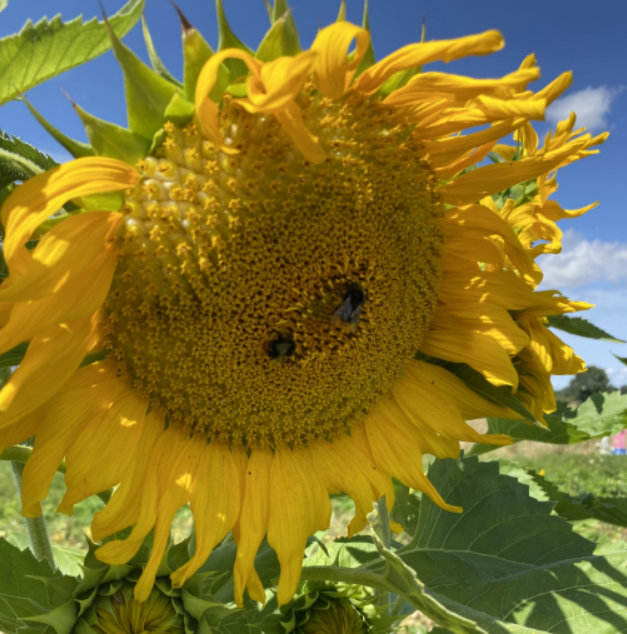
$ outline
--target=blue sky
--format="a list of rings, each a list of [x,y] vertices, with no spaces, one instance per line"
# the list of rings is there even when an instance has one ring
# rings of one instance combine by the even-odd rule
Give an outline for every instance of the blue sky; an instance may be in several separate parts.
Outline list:
[[[497,27],[505,36],[506,48],[491,56],[464,59],[448,65],[431,65],[431,69],[486,77],[503,75],[515,69],[527,54],[535,52],[543,77],[531,87],[537,90],[564,70],[573,70],[575,79],[568,93],[549,112],[546,123],[540,122],[537,127],[542,136],[556,119],[574,109],[580,123],[595,133],[606,129],[612,133],[599,154],[559,172],[560,189],[556,198],[566,208],[576,208],[597,200],[600,205],[581,219],[562,223],[565,236],[563,253],[541,260],[546,272],[544,288],[558,288],[572,298],[595,302],[596,308],[583,315],[621,339],[627,339],[627,205],[625,194],[627,163],[624,149],[627,145],[627,41],[624,31],[627,20],[627,1],[607,0],[558,2],[554,0],[511,2],[500,0],[370,0],[370,15],[376,58],[419,38],[422,17],[426,17],[428,39],[451,38]],[[28,97],[50,120],[72,137],[85,139],[82,127],[61,89],[89,112],[106,119],[126,124],[121,73],[111,52],[83,67],[72,70],[30,91]],[[26,21],[61,13],[66,21],[82,13],[86,19],[100,14],[96,0],[8,0],[8,7],[0,15],[0,37],[18,31]],[[181,76],[180,30],[177,16],[167,0],[147,0],[145,15],[161,57],[175,75]],[[68,156],[42,130],[21,103],[0,106],[0,128],[30,142],[62,161]],[[254,50],[269,22],[263,0],[224,0],[226,13],[236,34]],[[627,368],[614,359],[611,353],[627,357],[627,346],[565,336],[566,340],[590,363],[606,369],[615,385],[627,384]],[[290,0],[304,48],[310,44],[318,28],[334,20],[340,3],[335,0]],[[218,41],[213,0],[178,0],[182,10],[214,47]],[[139,25],[126,38],[124,42],[145,58]],[[362,0],[347,0],[347,18],[355,22],[361,21]],[[123,6],[123,0],[101,0],[109,15]],[[557,386],[565,385],[569,379],[557,379]]]

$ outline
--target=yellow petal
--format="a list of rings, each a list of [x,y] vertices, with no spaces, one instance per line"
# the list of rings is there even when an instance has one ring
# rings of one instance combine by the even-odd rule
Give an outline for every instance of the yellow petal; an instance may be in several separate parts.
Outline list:
[[[174,586],[179,587],[203,564],[213,549],[226,535],[232,528],[239,516],[242,500],[241,482],[243,478],[243,472],[245,455],[242,449],[236,450],[237,455],[226,445],[218,441],[213,441],[206,446],[201,454],[198,470],[197,480],[194,484],[191,499],[191,509],[194,517],[195,549],[194,554],[189,561],[171,574],[171,579]]]
[[[43,334],[32,339],[23,360],[0,393],[0,428],[10,425],[42,405],[58,391],[78,367],[84,357],[92,348],[97,338],[97,317],[70,324],[62,324]]]
[[[512,363],[511,358],[498,342],[476,331],[460,332],[455,328],[441,329],[432,329],[421,346],[421,351],[429,355],[446,360],[461,363],[466,363],[482,374],[495,385],[509,385],[514,387],[518,386],[518,374]]]
[[[268,450],[254,449],[251,453],[245,473],[244,487],[241,514],[234,535],[237,542],[237,551],[234,569],[234,591],[235,601],[238,606],[243,605],[243,593],[250,579],[255,580],[256,576],[253,572],[254,558],[267,530],[269,507],[269,490],[270,472],[274,454]]]
[[[348,22],[337,22],[319,31],[312,45],[312,50],[317,53],[313,68],[316,78],[316,84],[321,93],[333,99],[338,99],[346,92],[355,72],[366,53],[370,42],[370,37],[367,31]],[[348,55],[350,45],[355,39],[356,49],[351,60]]]
[[[41,416],[36,434],[33,453],[24,467],[22,489],[22,513],[27,516],[35,516],[40,514],[39,502],[46,496],[51,481],[66,452],[81,430],[88,422],[97,417],[97,411],[95,396],[99,394],[100,381],[104,379],[102,369],[94,363],[94,367],[85,368],[76,373],[67,383],[64,390],[49,401],[45,407],[36,412]]]
[[[378,90],[384,81],[393,74],[399,71],[417,67],[438,60],[442,60],[446,62],[470,55],[481,55],[488,54],[501,49],[505,44],[499,31],[490,30],[483,33],[450,40],[444,40],[411,44],[399,49],[364,71],[352,85],[357,92],[364,94],[370,94]]]
[[[406,442],[405,438],[394,425],[390,425],[379,409],[375,406],[364,425],[370,446],[376,462],[395,477],[410,486],[425,493],[437,504],[442,508],[454,512],[461,512],[462,508],[447,504],[423,473],[422,466],[422,456],[419,448]]]
[[[103,157],[84,157],[56,167],[30,179],[12,192],[2,208],[1,217],[5,230],[4,255],[11,275],[24,275],[30,259],[30,255],[24,246],[38,226],[59,209],[70,199],[97,193],[102,193],[124,189],[136,183],[140,177],[133,167],[115,159]]]
[[[305,126],[300,109],[294,103],[280,111],[275,114],[283,128],[290,137],[302,155],[310,161],[315,164],[323,162],[326,158],[326,154],[318,142],[318,138],[310,133]]]
[[[205,443],[204,439],[194,438],[189,439],[188,435],[170,427],[162,436],[158,442],[159,460],[157,471],[158,475],[157,490],[157,509],[153,543],[148,561],[134,589],[134,596],[137,601],[146,601],[154,585],[155,577],[169,539],[172,520],[177,510],[189,502],[195,479],[198,477],[198,462]],[[110,554],[104,549],[117,542],[109,542],[95,553],[100,558],[106,556],[108,562],[113,563]],[[121,557],[128,554],[121,549],[117,554]],[[155,482],[145,487],[155,487]],[[130,557],[126,556],[125,561]]]
[[[37,335],[55,328],[61,323],[71,323],[93,316],[102,305],[109,291],[117,261],[115,250],[109,244],[108,248],[102,250],[87,268],[79,274],[70,279],[66,278],[65,282],[54,294],[40,299],[24,301],[14,304],[8,320],[0,332],[0,351],[9,350],[22,341],[26,341]]]
[[[22,277],[10,276],[0,287],[0,302],[21,301],[39,299],[55,292],[71,277],[85,270],[104,247],[122,221],[121,214],[106,212],[90,212],[71,216],[54,226],[40,241],[34,250],[30,252],[32,256]]]
[[[136,453],[145,449],[138,445],[148,404],[143,396],[129,389],[128,385],[120,379],[115,379],[109,394],[102,392],[99,395],[98,409],[82,429],[66,453],[67,470],[65,475],[66,493],[59,507],[59,511],[69,513],[76,502],[117,485],[132,469],[131,463],[136,459]]]
[[[150,521],[148,510],[153,508],[145,502],[144,487],[147,491],[156,490],[155,486],[147,486],[152,482],[153,474],[149,472],[156,460],[154,453],[157,441],[163,433],[164,427],[163,417],[158,415],[154,409],[147,413],[138,445],[141,449],[136,455],[132,465],[132,473],[128,473],[111,497],[105,507],[94,515],[91,528],[93,538],[98,541],[133,524],[148,525],[144,534],[148,532],[154,523],[155,507]],[[145,510],[143,523],[138,520],[141,508]],[[156,492],[154,498],[156,500]]]
[[[320,441],[312,442],[309,446],[317,474],[330,494],[345,492],[355,501],[355,516],[347,528],[350,536],[362,528],[367,522],[367,514],[372,511],[373,503],[384,495],[394,495],[390,475],[376,467],[372,459],[360,446],[356,435],[335,437],[332,442]]]
[[[329,498],[320,481],[314,476],[315,470],[308,449],[292,449],[278,445],[270,472],[269,490],[270,500],[267,535],[270,546],[276,551],[280,564],[281,571],[278,585],[277,598],[280,605],[287,603],[292,597],[299,583],[303,559],[307,538],[317,530],[327,529],[329,523],[331,510]]]

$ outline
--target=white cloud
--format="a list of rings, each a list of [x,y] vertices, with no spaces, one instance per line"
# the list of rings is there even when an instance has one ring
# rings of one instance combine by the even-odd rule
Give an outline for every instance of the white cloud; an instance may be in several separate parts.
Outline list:
[[[597,239],[590,241],[584,238],[575,241],[571,239],[564,239],[564,249],[560,254],[543,257],[539,262],[544,272],[544,280],[542,284],[544,288],[569,288],[585,286],[592,283],[601,282],[619,283],[627,280],[627,243],[618,241],[612,242],[607,242]]]
[[[577,116],[576,127],[585,127],[590,131],[598,131],[608,127],[607,117],[613,100],[622,91],[624,87],[612,87],[604,86],[594,87],[590,86],[558,99],[547,109],[546,114],[547,120],[554,125],[561,120],[567,119],[571,112],[575,112]]]

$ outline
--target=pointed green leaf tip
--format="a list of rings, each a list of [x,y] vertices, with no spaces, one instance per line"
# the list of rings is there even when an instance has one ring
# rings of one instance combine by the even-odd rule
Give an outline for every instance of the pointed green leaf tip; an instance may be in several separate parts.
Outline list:
[[[73,104],[75,109],[81,120],[91,144],[98,155],[120,159],[132,165],[139,159],[145,157],[150,146],[150,141],[146,138],[127,129],[101,119],[92,115],[76,104]]]
[[[564,315],[553,315],[548,317],[549,326],[555,328],[559,329],[565,332],[583,337],[610,341],[616,343],[625,343],[625,341],[617,338],[596,326],[585,319],[580,317],[568,317]]]
[[[131,130],[149,140],[162,127],[164,120],[164,112],[173,96],[178,90],[176,86],[160,76],[140,60],[132,51],[122,44],[110,27],[108,30],[115,55],[123,72],[127,105],[127,113],[129,126]]]
[[[259,47],[256,56],[263,61],[269,61],[283,55],[289,56],[293,56],[302,51],[299,40],[298,31],[291,12],[285,0],[275,0],[273,7],[269,11],[270,19],[272,24]],[[271,52],[272,46],[276,47],[280,52],[277,54]],[[277,42],[277,44],[269,44],[272,42]]]
[[[41,115],[27,99],[23,96],[22,100],[33,115],[46,131],[59,143],[75,158],[94,155],[94,150],[90,145],[76,140],[69,137],[59,130]]]
[[[142,14],[141,20],[142,26],[142,31],[147,52],[153,69],[160,76],[170,82],[182,88],[182,84],[171,74],[160,58],[157,52],[144,15]]]
[[[3,38],[0,42],[0,104],[7,102],[44,81],[100,55],[111,47],[105,25],[94,18],[83,24],[82,18],[78,17],[66,23],[61,22],[61,16],[58,15],[50,20],[43,18],[34,26],[31,21],[27,21],[20,33]],[[144,0],[129,0],[109,21],[114,32],[120,37],[126,34],[139,19],[144,5]]]
[[[219,31],[218,46],[218,52],[228,48],[236,48],[247,52],[253,56],[253,53],[233,32],[229,24],[224,11],[222,0],[216,0],[216,12]],[[235,59],[227,59],[224,63],[225,67],[229,70],[231,80],[249,73],[246,65],[243,61]]]
[[[376,60],[374,50],[372,45],[372,41],[370,41],[366,52],[356,72],[357,76],[374,64]],[[364,4],[362,22],[362,28],[370,34],[371,32],[369,20],[368,4],[368,0],[364,0]]]

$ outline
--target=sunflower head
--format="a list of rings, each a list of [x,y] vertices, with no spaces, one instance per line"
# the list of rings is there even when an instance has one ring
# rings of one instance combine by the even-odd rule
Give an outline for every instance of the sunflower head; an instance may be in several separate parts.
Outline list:
[[[176,510],[190,502],[196,530],[195,550],[172,575],[173,584],[182,586],[230,531],[235,541],[234,600],[241,605],[246,589],[252,598],[265,601],[265,590],[254,568],[255,555],[265,535],[281,562],[278,602],[287,603],[298,585],[307,536],[329,525],[329,494],[345,492],[356,502],[349,533],[363,529],[374,499],[393,504],[393,477],[426,494],[446,510],[462,512],[444,501],[421,471],[422,453],[457,458],[460,440],[507,444],[508,436],[480,434],[464,421],[490,415],[539,419],[554,406],[550,374],[582,370],[582,362],[547,329],[547,317],[588,307],[536,288],[542,276],[535,255],[558,248],[556,220],[569,215],[552,198],[555,170],[588,154],[604,139],[573,131],[574,120],[561,126],[539,147],[530,124],[570,83],[567,73],[535,93],[526,87],[540,75],[532,55],[504,78],[478,79],[425,70],[430,62],[492,53],[504,46],[496,30],[456,39],[410,44],[375,63],[368,30],[342,20],[320,30],[310,48],[302,52],[289,10],[278,0],[271,12],[272,26],[255,54],[237,40],[217,2],[221,36],[216,54],[184,18],[184,81],[153,72],[112,35],[115,53],[124,71],[130,130],[103,122],[79,109],[95,152],[42,174],[17,188],[1,209],[9,278],[0,286],[0,351],[28,342],[27,354],[0,394],[0,447],[35,436],[34,451],[24,470],[23,513],[35,516],[58,462],[65,457],[67,493],[60,508],[70,513],[76,501],[112,486],[118,487],[91,527],[98,540],[132,526],[129,536],[103,544],[97,556],[113,565],[129,561],[154,528],[152,553],[133,592],[138,601],[149,598]],[[336,621],[354,614],[343,604],[325,612]],[[512,133],[517,145],[509,149],[499,140]]]

